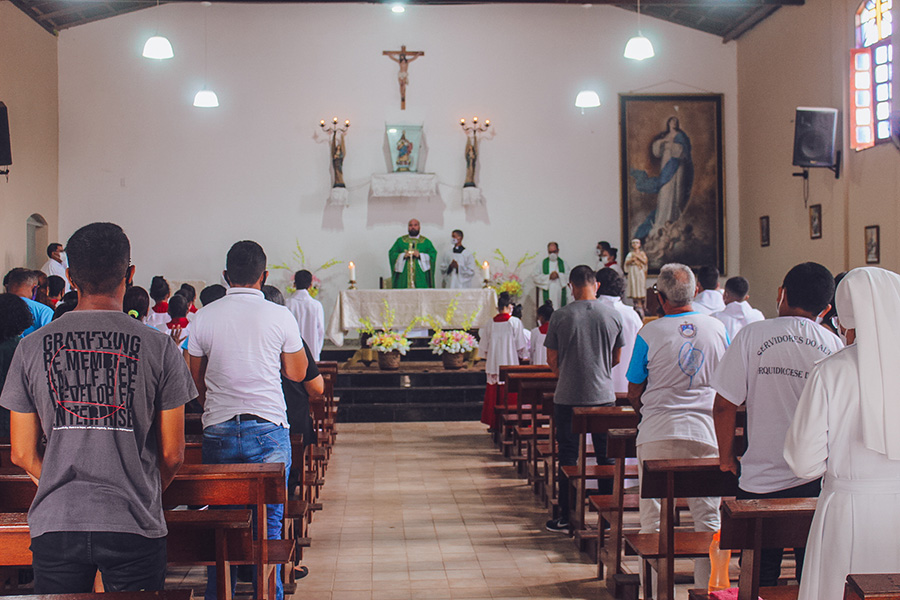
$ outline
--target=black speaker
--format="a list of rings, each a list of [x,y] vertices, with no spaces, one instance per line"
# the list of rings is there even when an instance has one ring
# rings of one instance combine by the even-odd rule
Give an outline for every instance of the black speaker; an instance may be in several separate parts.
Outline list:
[[[838,109],[828,108],[797,107],[796,113],[794,139],[793,165],[803,167],[832,167],[837,164],[836,143],[838,120]]]
[[[7,107],[3,102],[0,102],[0,166],[7,166],[12,165],[11,149],[10,142],[10,132]]]

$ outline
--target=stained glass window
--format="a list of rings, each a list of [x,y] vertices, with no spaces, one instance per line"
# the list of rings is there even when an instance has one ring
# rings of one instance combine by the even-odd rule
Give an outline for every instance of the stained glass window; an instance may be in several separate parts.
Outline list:
[[[892,97],[893,53],[891,38],[893,27],[891,8],[893,0],[864,0],[857,11],[856,20],[856,48],[851,53],[851,147],[859,151],[890,139],[890,119]]]

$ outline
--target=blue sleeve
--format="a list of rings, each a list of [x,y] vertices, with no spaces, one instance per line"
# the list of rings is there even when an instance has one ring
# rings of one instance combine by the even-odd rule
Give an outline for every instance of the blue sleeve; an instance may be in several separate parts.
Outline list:
[[[627,380],[631,383],[638,384],[644,383],[647,379],[649,373],[647,367],[649,346],[639,333],[635,340],[633,351],[626,375]]]
[[[188,350],[188,344],[189,336],[186,336],[181,345],[181,349],[186,350]]]

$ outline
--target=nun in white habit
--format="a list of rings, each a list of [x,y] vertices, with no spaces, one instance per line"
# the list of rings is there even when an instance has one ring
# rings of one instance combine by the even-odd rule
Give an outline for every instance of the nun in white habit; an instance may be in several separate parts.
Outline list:
[[[798,600],[841,600],[847,574],[900,572],[900,346],[900,275],[880,268],[858,268],[849,272],[836,290],[836,305],[842,333],[850,345],[815,365],[802,395],[785,442],[784,457],[797,476],[811,479],[824,475],[823,486],[810,531]]]

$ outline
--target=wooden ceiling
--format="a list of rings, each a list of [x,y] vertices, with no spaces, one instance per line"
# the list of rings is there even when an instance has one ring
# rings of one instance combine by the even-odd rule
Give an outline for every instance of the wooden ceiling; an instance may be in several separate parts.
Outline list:
[[[722,37],[725,42],[738,38],[784,5],[803,5],[805,0],[642,0],[641,12],[650,16]],[[8,0],[45,29],[54,34],[61,30],[157,5],[157,0]],[[409,0],[410,4],[436,5],[542,3],[547,4],[606,4],[633,11],[637,10],[633,2],[624,3],[620,0],[428,0]],[[212,0],[219,2],[268,3],[296,2],[299,0]],[[337,2],[342,0],[300,0],[310,3]],[[367,3],[390,3],[371,0]],[[167,0],[172,1],[200,1],[196,0]]]

